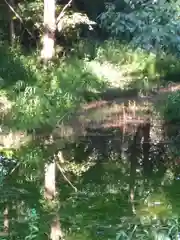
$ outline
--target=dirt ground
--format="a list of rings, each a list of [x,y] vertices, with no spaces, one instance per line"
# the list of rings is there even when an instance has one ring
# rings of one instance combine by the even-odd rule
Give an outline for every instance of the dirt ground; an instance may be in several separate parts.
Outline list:
[[[123,129],[123,131],[131,131],[132,127],[137,126],[146,122],[147,121],[154,121],[152,120],[161,121],[161,120],[157,118],[157,113],[154,109],[158,106],[164,106],[166,100],[169,93],[174,92],[180,90],[180,84],[174,84],[164,88],[160,88],[154,93],[147,96],[139,96],[127,93],[127,96],[121,97],[121,93],[118,97],[117,94],[117,90],[114,96],[111,88],[111,94],[108,95],[108,89],[105,95],[105,99],[103,99],[103,93],[100,100],[90,102],[79,107],[75,114],[72,115],[68,121],[63,121],[57,124],[47,142],[55,142],[59,139],[71,140],[73,141],[77,138],[83,136],[96,134],[104,132],[106,135],[108,130],[112,131],[114,129]],[[13,131],[7,128],[1,127],[0,132],[0,147],[5,148],[18,148],[23,145],[30,141],[35,137],[33,135],[20,131]],[[2,102],[0,101],[1,110],[6,109],[5,103],[4,99]]]
[[[111,95],[109,99],[103,100],[103,95],[101,100],[95,101],[82,105],[73,117],[66,123],[59,125],[55,131],[57,135],[61,136],[62,135],[68,136],[73,135],[79,136],[88,134],[89,129],[97,130],[101,129],[124,128],[124,126],[133,125],[138,125],[147,121],[154,121],[152,120],[161,121],[157,117],[156,108],[159,107],[164,106],[169,93],[175,92],[180,90],[180,84],[174,84],[167,87],[163,87],[159,88],[156,92],[147,96],[128,95],[127,97],[123,95],[123,97],[117,97],[117,92],[113,100],[113,91],[111,89]],[[107,92],[105,95],[107,96]]]

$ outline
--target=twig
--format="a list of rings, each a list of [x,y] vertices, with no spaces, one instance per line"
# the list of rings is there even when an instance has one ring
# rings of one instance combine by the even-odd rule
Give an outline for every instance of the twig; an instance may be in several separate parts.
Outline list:
[[[56,164],[59,170],[64,178],[75,191],[76,193],[77,191],[77,189],[70,181],[65,175],[63,171],[63,170],[59,164],[59,163],[56,162]]]
[[[13,168],[9,174],[10,176],[20,165],[20,161],[19,164],[18,162],[14,168]]]
[[[8,6],[10,9],[20,21],[21,22],[28,33],[33,39],[36,39],[34,35],[33,37],[33,34],[26,28],[24,23],[21,17],[20,16],[9,3],[7,0],[4,0],[4,1]]]
[[[10,9],[20,21],[22,24],[23,22],[23,21],[19,14],[15,11],[13,7],[6,1],[8,0],[4,0],[4,1],[8,6]]]
[[[58,24],[60,20],[63,16],[66,9],[71,5],[73,0],[69,0],[69,1],[63,8],[56,20],[56,24]]]

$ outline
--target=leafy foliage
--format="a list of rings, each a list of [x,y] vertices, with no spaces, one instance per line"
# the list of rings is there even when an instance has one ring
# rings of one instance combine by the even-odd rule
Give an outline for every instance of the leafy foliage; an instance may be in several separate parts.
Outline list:
[[[172,135],[165,128],[163,132],[166,136],[159,133],[160,127],[152,126],[151,130],[152,135],[148,152],[144,150],[144,143],[139,143],[138,158],[136,159],[136,146],[132,147],[134,136],[134,129],[126,133],[126,126],[111,129],[104,127],[102,132],[97,129],[99,136],[85,136],[72,144],[61,139],[51,140],[52,132],[58,131],[57,127],[62,121],[66,122],[77,110],[82,103],[103,97],[104,91],[116,88],[118,92],[117,96],[111,93],[113,99],[125,96],[129,99],[126,94],[129,89],[150,93],[152,88],[167,84],[167,80],[178,81],[180,73],[179,52],[179,2],[152,1],[109,1],[103,13],[104,1],[93,1],[84,3],[84,8],[81,1],[75,1],[76,6],[84,10],[89,6],[89,11],[81,12],[73,6],[66,11],[58,25],[57,44],[62,43],[62,34],[69,49],[69,55],[54,60],[47,65],[42,65],[38,59],[39,49],[31,48],[31,54],[23,51],[20,45],[16,44],[12,47],[5,43],[9,35],[7,28],[10,25],[8,21],[12,20],[15,26],[16,40],[20,40],[25,49],[34,41],[39,44],[42,31],[43,2],[38,0],[34,1],[15,1],[14,8],[18,15],[13,13],[10,20],[9,7],[5,3],[0,10],[0,20],[3,20],[0,29],[0,53],[1,57],[0,66],[0,142],[1,146],[0,151],[0,187],[0,209],[2,214],[5,207],[9,207],[10,232],[16,240],[49,239],[49,226],[52,219],[53,211],[57,211],[61,219],[62,226],[67,234],[67,239],[97,240],[110,239],[122,240],[131,239],[178,239],[179,219],[178,191],[179,187],[178,177],[179,173],[179,152],[174,142],[170,144],[162,144],[161,140],[171,140]],[[53,156],[58,156],[60,149],[66,157],[61,163],[63,168],[57,176],[57,185],[58,199],[49,206],[43,196],[44,180],[44,164],[52,160]],[[163,111],[159,112],[158,106],[152,106],[154,115],[158,115],[160,120],[179,121],[180,117],[179,107],[180,101],[180,93],[176,92],[169,95],[167,102],[163,102]],[[89,31],[95,25],[96,37],[104,31],[112,38],[102,42],[102,35],[99,39],[90,38]],[[66,174],[76,185],[78,192],[72,192],[65,179]],[[103,131],[107,134],[119,133],[117,140],[109,137],[100,138]],[[130,197],[130,190],[132,184],[134,188],[134,201]],[[57,16],[64,6],[61,1],[62,5],[57,5]],[[96,23],[88,18],[88,13],[93,17]],[[3,215],[0,214],[1,226],[3,226]],[[146,168],[150,171],[148,178],[145,172]],[[103,111],[99,109],[99,115],[103,116]],[[136,160],[132,163],[131,154]],[[175,142],[179,146],[179,138]],[[89,122],[87,114],[85,121]],[[115,113],[108,112],[109,116]],[[98,19],[94,18],[100,13]],[[132,174],[132,168],[136,174]],[[61,207],[59,214],[59,203]]]
[[[165,119],[170,122],[173,122],[178,123],[180,119],[180,113],[179,109],[180,99],[180,93],[178,90],[178,92],[170,94],[168,97],[168,98],[165,109]]]
[[[130,1],[127,3],[130,9],[128,12],[116,10],[116,5],[111,4],[107,4],[106,12],[102,13],[99,17],[101,23],[101,27],[115,37],[129,41],[136,46],[140,46],[145,49],[149,51],[153,51],[157,52],[161,50],[175,53],[179,52],[180,43],[179,32],[178,26],[179,26],[179,2],[171,2],[173,3],[157,1],[156,3],[144,2],[141,7],[137,1],[138,7]]]
[[[92,21],[88,18],[86,14],[79,13],[77,12],[70,12],[67,14],[65,14],[59,22],[57,28],[60,34],[63,35],[67,43],[71,40],[71,41],[75,42],[75,41],[80,39],[82,34],[86,32],[86,33],[93,30],[93,26],[96,25],[96,22]]]

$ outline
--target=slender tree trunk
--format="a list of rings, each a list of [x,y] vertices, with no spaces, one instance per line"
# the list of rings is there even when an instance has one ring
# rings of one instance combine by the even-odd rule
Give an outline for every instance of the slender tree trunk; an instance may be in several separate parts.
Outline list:
[[[62,234],[60,223],[59,219],[57,206],[55,202],[56,198],[56,165],[55,160],[51,163],[49,163],[45,165],[45,197],[47,200],[48,204],[52,205],[54,206],[53,213],[54,211],[53,217],[51,221],[51,225],[50,238],[52,240],[58,240],[63,239]]]
[[[145,177],[150,177],[152,173],[153,169],[153,166],[152,161],[153,160],[149,159],[150,149],[150,123],[149,121],[144,125],[143,130],[143,138],[144,136],[143,145],[143,165],[144,173]]]
[[[136,170],[138,163],[138,158],[140,150],[141,142],[142,136],[143,138],[142,125],[138,126],[136,133],[134,137],[132,145],[130,147],[130,179],[129,186],[130,196],[130,200],[132,208],[132,211],[135,215],[136,211],[134,201],[135,196],[135,192],[136,174]]]
[[[51,162],[53,163],[46,164],[45,167],[45,198],[48,200],[52,201],[55,197],[56,190],[55,181],[56,183],[55,174],[55,162]]]
[[[9,232],[9,209],[7,204],[4,210],[4,234],[5,232],[8,236]]]
[[[11,45],[13,46],[15,42],[15,31],[13,18],[13,14],[10,8],[9,9],[9,18],[10,24],[9,28],[10,38]],[[9,0],[9,4],[11,5],[13,9],[15,8],[14,1],[15,0]]]
[[[43,47],[41,53],[41,57],[44,62],[46,62],[49,60],[51,60],[54,55],[55,34],[56,27],[55,16],[55,0],[44,0],[44,30],[43,43]]]
[[[3,237],[9,237],[9,211],[8,204],[6,204],[4,209],[3,216],[4,220],[3,218],[3,230],[4,231],[0,232],[0,238]]]

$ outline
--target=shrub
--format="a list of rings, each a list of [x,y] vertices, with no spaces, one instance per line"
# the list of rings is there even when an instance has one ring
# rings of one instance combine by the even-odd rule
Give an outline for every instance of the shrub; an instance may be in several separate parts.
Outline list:
[[[176,122],[174,123],[180,122],[180,107],[179,109],[180,103],[180,91],[179,91],[175,93],[171,93],[168,97],[164,113],[165,120],[169,121],[170,122]]]
[[[100,14],[99,18],[101,27],[106,31],[112,36],[122,40],[126,40],[130,42],[135,46],[139,46],[149,51],[157,51],[161,50],[176,53],[178,53],[180,49],[180,45],[179,26],[180,22],[179,15],[179,4],[177,3],[162,2],[152,3],[145,3],[140,7],[134,6],[129,1],[129,12],[122,11],[118,11],[115,5],[111,4],[107,4],[106,8],[106,12]]]
[[[0,74],[0,83],[2,88],[5,92],[12,105],[11,112],[7,120],[12,127],[24,130],[28,130],[40,128],[45,126],[54,127],[58,121],[60,119],[68,112],[72,112],[84,99],[83,92],[91,90],[100,89],[104,87],[104,83],[90,72],[87,69],[84,59],[80,60],[76,58],[67,59],[56,64],[54,63],[50,66],[46,67],[42,67],[34,55],[26,56],[19,50],[5,51],[0,46],[0,54],[2,51]]]

